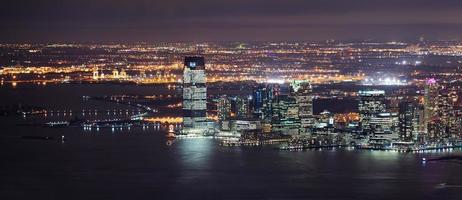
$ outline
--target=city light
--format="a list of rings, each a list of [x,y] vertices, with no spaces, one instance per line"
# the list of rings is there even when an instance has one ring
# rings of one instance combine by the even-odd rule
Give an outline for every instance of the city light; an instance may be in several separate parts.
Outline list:
[[[460,200],[462,191],[462,0],[372,0],[284,1],[280,0],[216,1],[95,0],[91,1],[60,0],[18,1],[1,1],[0,14],[0,200],[19,199],[205,199],[321,199],[336,200],[353,199]]]

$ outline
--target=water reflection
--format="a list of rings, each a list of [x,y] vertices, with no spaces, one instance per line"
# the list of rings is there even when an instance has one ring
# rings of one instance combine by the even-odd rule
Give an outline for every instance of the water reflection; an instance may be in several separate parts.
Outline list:
[[[211,168],[212,166],[210,162],[212,158],[212,152],[215,150],[216,144],[212,138],[186,138],[184,139],[179,139],[175,142],[174,146],[178,151],[177,159],[180,165],[181,171],[180,169],[181,175],[178,180],[179,182],[183,183],[188,183],[193,182],[198,180],[195,179],[202,179],[207,178],[208,174],[206,170]]]

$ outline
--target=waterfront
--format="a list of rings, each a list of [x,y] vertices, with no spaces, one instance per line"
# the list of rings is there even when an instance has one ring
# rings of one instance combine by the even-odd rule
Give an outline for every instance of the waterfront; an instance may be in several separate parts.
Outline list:
[[[26,198],[43,199],[119,199],[134,198],[138,199],[169,198],[182,199],[191,197],[213,199],[219,198],[238,199],[252,198],[309,199],[387,199],[405,197],[409,199],[458,199],[460,188],[438,188],[438,184],[462,185],[461,163],[445,162],[421,163],[422,156],[441,156],[456,152],[441,152],[421,154],[408,154],[395,152],[332,150],[290,152],[261,147],[246,148],[244,147],[230,148],[219,146],[217,142],[211,139],[191,139],[177,140],[171,146],[167,146],[163,132],[135,130],[112,133],[108,130],[89,134],[74,128],[61,129],[48,129],[43,132],[50,135],[66,133],[67,142],[54,141],[7,139],[3,138],[0,143],[2,164],[0,172],[2,177],[0,195],[4,199]],[[24,128],[17,133],[31,131],[30,128]]]
[[[155,199],[219,199],[398,200],[459,200],[462,192],[462,21],[462,1],[448,0],[367,1],[349,0],[307,1],[256,0],[250,1],[162,1],[150,0],[82,1],[60,0],[22,1],[4,1],[1,8],[0,62],[0,200],[21,199],[70,200]]]
[[[86,131],[81,127],[51,128],[40,126],[23,126],[19,124],[31,120],[17,115],[0,117],[1,132],[0,149],[0,199],[20,199],[24,198],[45,199],[179,199],[326,199],[413,199],[458,199],[461,189],[453,186],[462,186],[461,162],[442,161],[422,163],[422,157],[428,158],[462,154],[461,150],[433,151],[422,153],[405,153],[340,149],[333,150],[279,151],[270,146],[258,147],[221,147],[218,141],[206,138],[178,139],[169,145],[165,135],[167,130],[166,126],[115,130],[107,129]],[[71,108],[75,110],[89,109],[95,102],[82,101],[81,96],[101,94],[105,95],[126,93],[151,95],[157,92],[166,92],[159,87],[103,85],[64,85],[55,86],[20,88],[23,103],[38,105],[54,110]],[[15,97],[6,96],[18,92],[2,87],[2,102],[16,102]],[[57,140],[36,140],[20,139],[25,135],[53,137]],[[123,105],[103,104],[111,109],[124,109]],[[57,138],[65,134],[66,141],[62,142]],[[50,101],[52,96],[57,96],[56,100]],[[45,105],[39,102],[50,102]],[[449,187],[442,187],[444,183]]]

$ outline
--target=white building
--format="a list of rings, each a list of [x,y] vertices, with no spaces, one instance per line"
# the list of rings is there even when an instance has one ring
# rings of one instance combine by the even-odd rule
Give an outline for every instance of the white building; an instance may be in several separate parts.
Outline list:
[[[205,67],[204,57],[186,57],[184,62],[183,83],[183,133],[188,134],[199,134],[197,135],[205,134],[208,128],[206,127],[208,126],[206,117],[207,105],[207,95]]]

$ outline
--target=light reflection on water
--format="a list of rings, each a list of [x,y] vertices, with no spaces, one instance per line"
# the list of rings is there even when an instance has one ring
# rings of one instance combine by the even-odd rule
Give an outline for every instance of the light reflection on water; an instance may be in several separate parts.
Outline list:
[[[208,138],[178,139],[168,145],[165,136],[168,130],[168,126],[147,126],[117,129],[106,128],[86,130],[82,128],[47,128],[40,126],[16,126],[18,119],[1,118],[0,124],[2,128],[0,135],[9,137],[0,139],[0,189],[0,197],[5,194],[23,194],[26,198],[65,199],[75,196],[79,199],[91,198],[98,199],[128,199],[136,197],[147,199],[184,199],[196,197],[219,199],[224,196],[233,199],[275,199],[400,199],[404,198],[413,199],[459,199],[461,190],[453,189],[435,189],[436,184],[445,183],[456,185],[462,184],[462,176],[461,165],[453,162],[430,162],[422,164],[421,157],[441,156],[460,153],[460,150],[427,152],[423,153],[402,153],[387,151],[366,151],[346,149],[292,152],[278,151],[269,147],[221,147],[215,140]],[[95,110],[88,107],[83,108],[79,105],[82,94],[72,94],[68,95],[69,102],[49,102],[54,110]],[[59,137],[64,134],[67,141],[22,140],[15,136],[34,135]],[[87,87],[82,93],[96,93],[107,90],[113,93],[121,93],[111,87],[97,86],[97,89]],[[37,98],[33,91],[27,90],[27,98]],[[65,94],[72,90],[55,88],[60,94]],[[151,94],[153,90],[149,89],[143,93]],[[55,90],[45,92],[50,96]],[[97,109],[106,111],[111,108]],[[39,103],[44,101],[35,99]]]
[[[43,130],[50,135],[65,134],[67,141],[63,143],[51,141],[19,141],[9,140],[10,143],[1,142],[2,157],[8,164],[2,167],[5,171],[0,173],[7,180],[21,179],[29,176],[55,180],[82,192],[89,189],[81,186],[79,181],[65,182],[68,177],[79,176],[84,180],[95,181],[95,187],[103,187],[99,194],[108,197],[115,197],[112,190],[133,191],[150,196],[149,190],[140,190],[140,188],[156,186],[150,190],[160,194],[168,194],[170,198],[186,198],[205,194],[230,196],[235,198],[244,197],[270,198],[276,196],[283,198],[295,198],[299,197],[319,199],[330,198],[338,199],[353,194],[359,198],[364,198],[379,193],[391,198],[398,198],[401,194],[410,197],[432,199],[435,192],[435,186],[441,183],[462,184],[460,165],[449,163],[428,163],[424,167],[420,160],[420,154],[379,151],[367,151],[340,149],[334,150],[289,152],[276,150],[268,147],[222,147],[212,138],[200,138],[176,139],[171,146],[166,145],[166,130],[160,131],[151,128],[144,130],[140,127],[118,130],[113,133],[108,129],[88,132],[75,128],[50,129],[44,128],[24,127],[18,132],[22,134],[31,130]],[[19,173],[26,168],[12,169],[18,161],[12,157],[5,156],[5,152],[18,152],[27,168],[39,168],[42,172]],[[107,169],[91,166],[107,166],[111,169],[117,166],[110,174],[111,179],[107,179]],[[64,173],[55,173],[56,168],[74,169]],[[48,159],[47,163],[35,161],[30,163],[26,160]],[[33,158],[32,152],[39,150],[41,157]],[[447,197],[451,199],[452,191],[442,191]],[[432,156],[443,156],[447,153],[431,153]],[[50,192],[54,190],[52,186],[41,190]],[[80,174],[80,169],[85,169],[87,175]],[[115,179],[120,181],[115,184],[111,182]],[[267,188],[278,188],[271,191]],[[126,192],[121,192],[122,197]]]
[[[216,143],[210,138],[195,138],[191,139],[181,139],[176,141],[173,146],[178,153],[175,158],[178,162],[180,170],[179,177],[177,181],[182,184],[188,184],[198,180],[199,179],[207,179],[210,173],[205,173],[212,168],[210,161],[212,159],[212,152],[215,148]]]

